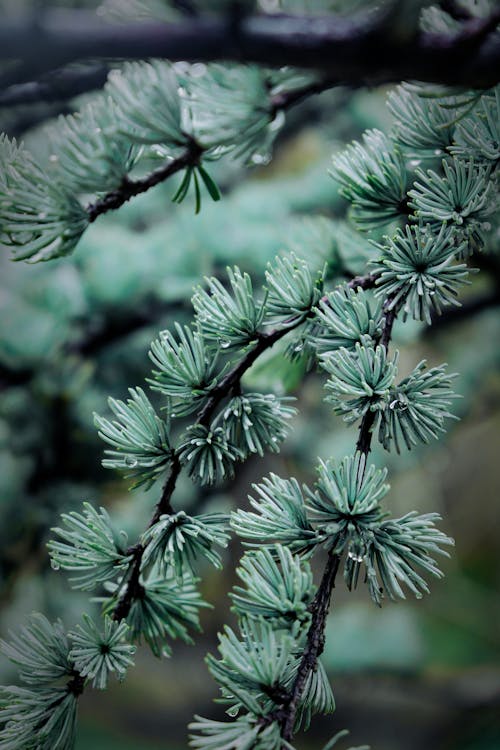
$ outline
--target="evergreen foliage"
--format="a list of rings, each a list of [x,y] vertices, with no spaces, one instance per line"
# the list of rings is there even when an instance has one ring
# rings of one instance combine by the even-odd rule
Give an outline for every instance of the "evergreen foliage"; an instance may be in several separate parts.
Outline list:
[[[420,168],[416,174],[420,181],[415,181],[415,186],[409,193],[416,216],[424,221],[431,222],[435,225],[445,222],[454,230],[459,242],[467,241],[472,251],[484,243],[484,232],[490,229],[488,218],[494,211],[498,200],[494,182],[490,181],[487,168],[477,165],[470,159],[467,163],[456,158],[449,162],[444,159],[442,163],[443,174],[439,174],[433,170],[428,170],[426,175]]]
[[[51,162],[56,164],[64,171],[66,184],[72,187],[75,193],[80,194],[99,192],[106,192],[118,189],[140,156],[140,149],[127,138],[115,133],[114,126],[118,114],[112,100],[103,96],[91,104],[87,104],[80,112],[60,119],[51,131]]]
[[[268,292],[265,307],[266,314],[265,323],[273,325],[280,324],[290,326],[303,322],[319,299],[322,288],[322,275],[318,274],[314,279],[306,260],[297,259],[293,253],[289,257],[278,257],[274,264],[270,264],[266,273],[267,288]]]
[[[101,689],[106,688],[109,672],[115,672],[122,681],[129,666],[133,666],[132,656],[135,652],[135,647],[125,642],[130,627],[124,622],[115,622],[107,615],[104,619],[104,631],[100,632],[93,621],[88,615],[84,615],[84,625],[77,625],[75,631],[70,632],[69,636],[73,644],[70,656],[74,663],[74,668],[83,678],[92,679],[92,686]]]
[[[48,173],[41,168],[26,149],[2,135],[0,139],[0,187],[1,209],[0,219],[1,243],[12,249],[13,259],[18,260],[47,260],[71,253],[88,224],[87,214],[74,196],[71,187],[65,188],[52,180]]]
[[[176,326],[177,339],[168,331],[162,332],[159,339],[152,343],[150,357],[153,363],[158,369],[153,371],[154,378],[153,385],[154,389],[171,398],[174,411],[169,412],[172,417],[186,416],[198,410],[214,385],[216,381],[217,367],[217,357],[211,357],[208,352],[201,332],[187,327]]]
[[[324,355],[321,364],[330,376],[325,386],[329,392],[326,400],[333,404],[335,413],[344,415],[345,421],[349,424],[354,422],[363,417],[368,411],[379,412],[384,409],[387,398],[397,373],[397,358],[388,361],[385,347],[379,346],[375,348],[363,346],[357,343],[354,352],[341,348],[334,354]]]
[[[79,574],[69,579],[75,589],[91,590],[98,584],[113,578],[117,571],[125,567],[129,561],[127,550],[127,537],[124,532],[118,533],[113,529],[109,515],[103,507],[98,511],[89,503],[83,503],[83,513],[72,512],[61,516],[64,526],[52,529],[63,541],[51,540],[48,545],[52,565],[56,570],[60,568]]]
[[[252,283],[248,274],[242,274],[238,267],[234,269],[227,268],[231,289],[230,294],[217,278],[207,279],[209,293],[200,288],[193,298],[193,304],[199,324],[205,339],[226,350],[245,347],[254,339],[262,322],[264,307],[260,308],[254,304]]]
[[[232,596],[235,611],[239,614],[257,618],[262,617],[285,626],[290,622],[310,621],[310,613],[308,609],[313,591],[311,570],[303,564],[299,556],[293,557],[288,547],[278,545],[276,549],[277,559],[274,558],[269,549],[261,549],[254,553],[248,553],[242,558],[241,566],[236,572],[246,586],[246,590],[235,585]]]
[[[137,596],[133,599],[127,618],[127,622],[130,628],[130,639],[139,643],[144,639],[156,657],[167,656],[172,652],[166,639],[180,639],[187,643],[193,642],[188,629],[200,630],[199,609],[210,605],[203,601],[196,587],[197,580],[187,573],[180,579],[171,571],[168,577],[152,574],[147,580],[139,584]],[[116,589],[107,601],[105,609],[110,611],[116,607]]]
[[[398,382],[398,350],[390,351],[393,324],[399,314],[429,324],[448,306],[460,304],[458,296],[468,274],[467,258],[480,250],[488,253],[498,201],[499,88],[483,92],[438,91],[404,83],[390,94],[389,106],[396,119],[391,135],[372,129],[334,158],[333,175],[350,205],[351,220],[360,232],[375,232],[371,259],[360,277],[312,262],[307,252],[280,254],[266,269],[264,288],[258,293],[249,275],[238,267],[227,268],[227,279],[212,275],[192,296],[193,322],[165,329],[151,345],[152,377],[146,381],[162,404],[158,411],[141,387],[131,388],[129,400],[109,399],[110,417],[95,415],[95,425],[106,446],[103,465],[133,480],[132,489],[161,487],[153,515],[137,542],[129,547],[126,532],[117,530],[107,511],[85,503],[81,512],[64,513],[48,545],[53,567],[69,571],[74,588],[97,591],[104,619],[99,625],[87,615],[71,632],[37,614],[3,649],[26,687],[3,687],[0,693],[0,747],[6,750],[63,750],[74,747],[77,700],[87,686],[105,689],[111,672],[122,680],[133,663],[134,643],[146,642],[156,656],[169,655],[172,639],[192,643],[191,631],[200,630],[200,608],[208,607],[197,587],[205,559],[219,569],[232,530],[248,548],[236,572],[240,580],[231,595],[237,622],[219,635],[219,657],[207,656],[208,669],[219,687],[229,720],[222,722],[196,717],[191,726],[191,747],[210,750],[292,750],[293,735],[309,726],[313,714],[334,712],[335,701],[321,658],[329,604],[338,570],[351,590],[363,579],[375,604],[428,592],[427,577],[443,575],[435,560],[453,541],[437,528],[438,514],[412,512],[394,519],[381,506],[388,492],[387,471],[367,462],[374,435],[387,451],[413,447],[441,435],[455,394],[444,364],[428,369],[424,360]],[[263,164],[283,120],[288,95],[302,99],[304,85],[316,93],[317,78],[294,70],[271,71],[261,66],[209,64],[200,68],[155,60],[121,64],[110,76],[104,93],[91,97],[80,112],[60,119],[52,128],[53,154],[45,168],[23,147],[3,136],[0,142],[0,233],[16,260],[48,260],[71,253],[89,222],[179,171],[174,203],[183,201],[193,186],[196,212],[201,209],[201,184],[215,201],[221,197],[206,164],[227,156],[247,164]],[[195,483],[220,485],[234,477],[237,463],[255,454],[278,451],[297,414],[288,397],[246,386],[245,376],[258,358],[281,340],[304,369],[315,366],[325,381],[326,400],[348,425],[359,421],[359,440],[348,456],[320,459],[315,489],[272,473],[255,486],[249,510],[239,508],[230,514],[190,514],[176,506],[176,479],[184,470]],[[320,582],[315,584],[309,559],[321,550],[328,560]],[[131,173],[160,158],[163,164],[148,178],[132,179]],[[437,8],[423,22],[444,22]],[[433,158],[425,170],[414,162]],[[331,749],[342,736],[340,732],[325,747]]]
[[[445,418],[456,418],[447,410],[456,396],[451,387],[452,381],[456,374],[448,375],[444,365],[427,370],[425,361],[421,361],[414,369],[412,373],[394,386],[388,398],[388,402],[381,421],[379,437],[385,448],[390,449],[392,440],[399,454],[399,437],[402,438],[408,449],[420,442],[428,442],[430,438],[437,438],[439,434],[444,431],[443,423]]]
[[[318,543],[317,534],[307,518],[303,493],[296,479],[283,479],[272,473],[269,478],[264,478],[262,482],[253,486],[259,497],[250,499],[250,503],[257,513],[241,510],[232,514],[231,526],[238,534],[248,540],[248,546],[273,546],[278,543],[286,546],[293,552],[301,553],[308,552]]]
[[[358,228],[367,230],[386,225],[399,218],[401,214],[406,212],[405,206],[407,186],[407,174],[402,152],[397,144],[393,144],[381,131],[373,130],[363,134],[363,145],[357,142],[348,147],[347,150],[334,158],[332,175],[340,182],[342,195],[352,204],[352,218]]]
[[[357,290],[344,286],[326,294],[320,301],[317,312],[321,326],[315,337],[315,341],[318,354],[328,354],[340,348],[344,348],[351,351],[355,349],[356,344],[376,342],[381,334],[382,310],[362,289]]]
[[[171,457],[171,449],[168,436],[168,425],[157,416],[150,402],[142,389],[128,389],[131,397],[126,404],[120,400],[108,399],[110,408],[118,419],[113,422],[94,414],[95,424],[99,431],[99,436],[114,448],[105,451],[108,458],[103,460],[103,467],[125,472],[127,478],[137,478],[132,487],[137,487],[143,484],[150,486],[159,474],[163,472]]]
[[[456,300],[460,284],[466,282],[468,272],[467,265],[454,263],[454,253],[461,254],[465,248],[464,242],[456,249],[444,223],[437,235],[427,226],[424,230],[419,226],[406,226],[403,234],[400,229],[393,237],[387,237],[386,244],[380,246],[381,256],[373,262],[374,272],[377,276],[377,286],[376,295],[381,298],[390,300],[387,309],[397,309],[404,300],[402,308],[403,316],[410,314],[416,320],[425,320],[430,326],[432,314],[440,314],[445,306],[452,304],[460,304]]]
[[[183,570],[188,567],[192,572],[196,558],[202,555],[218,568],[222,567],[220,556],[213,546],[216,544],[223,547],[227,546],[229,535],[226,530],[226,518],[221,514],[213,514],[196,517],[189,517],[183,510],[175,514],[163,516],[145,532],[143,539],[145,550],[143,557],[143,566],[156,565],[165,576],[173,564],[178,577],[182,579]]]

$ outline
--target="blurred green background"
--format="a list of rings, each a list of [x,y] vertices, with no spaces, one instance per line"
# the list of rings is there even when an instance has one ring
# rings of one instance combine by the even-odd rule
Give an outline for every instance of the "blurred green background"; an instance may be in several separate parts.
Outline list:
[[[50,570],[45,545],[62,510],[78,509],[84,500],[105,506],[133,541],[144,527],[159,490],[130,494],[124,481],[100,467],[102,448],[93,425],[92,412],[107,413],[106,397],[125,398],[129,386],[140,385],[149,373],[147,349],[159,330],[189,320],[191,290],[208,274],[221,275],[226,265],[236,263],[262,283],[266,263],[280,251],[292,249],[318,267],[328,261],[333,276],[341,280],[343,271],[361,271],[374,250],[346,224],[346,206],[328,172],[331,154],[369,127],[389,127],[384,92],[336,92],[325,93],[290,113],[270,165],[246,172],[232,163],[215,165],[214,175],[223,190],[223,200],[216,205],[206,200],[199,217],[190,204],[171,206],[175,185],[166,184],[101,219],[88,230],[73,256],[45,265],[14,264],[3,254],[1,259],[0,330],[0,628],[3,636],[34,609],[72,625],[89,605],[86,597],[71,591],[62,575]],[[500,403],[500,319],[498,308],[489,308],[456,322],[446,319],[430,331],[414,323],[397,324],[394,340],[401,349],[400,373],[404,375],[423,357],[433,366],[447,360],[462,398],[453,405],[458,420],[440,442],[398,457],[374,450],[374,461],[388,465],[392,488],[387,505],[393,513],[437,511],[443,515],[442,528],[457,540],[451,558],[442,562],[446,578],[432,582],[430,597],[375,609],[363,588],[351,595],[341,585],[335,590],[324,659],[332,680],[338,710],[332,717],[318,718],[297,746],[314,750],[339,729],[350,728],[352,744],[369,743],[376,750],[492,750],[500,748],[499,451]],[[127,680],[103,693],[87,690],[81,701],[78,750],[179,750],[188,746],[186,725],[195,713],[221,717],[221,708],[211,703],[217,692],[203,662],[204,653],[215,648],[217,630],[229,619],[227,594],[241,550],[234,544],[226,553],[224,571],[204,570],[204,594],[215,608],[202,614],[204,632],[193,647],[175,644],[173,658],[159,662],[142,647]],[[323,401],[322,378],[284,360],[281,351],[273,351],[248,374],[248,385],[296,395],[300,412],[279,456],[253,459],[238,468],[235,481],[217,489],[199,489],[183,478],[175,497],[176,507],[220,509],[246,505],[249,486],[270,471],[312,482],[316,459],[351,453],[356,437],[355,427],[348,429]],[[465,293],[472,298],[499,283],[492,273],[482,272]],[[26,132],[27,145],[42,154],[44,147],[43,129]],[[2,659],[1,681],[16,679],[10,666]],[[6,127],[12,126],[12,112],[0,114]]]

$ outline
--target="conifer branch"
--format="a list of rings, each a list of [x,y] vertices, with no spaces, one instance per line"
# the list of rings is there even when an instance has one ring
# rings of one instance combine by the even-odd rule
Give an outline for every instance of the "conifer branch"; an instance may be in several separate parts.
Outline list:
[[[360,275],[356,276],[348,282],[348,287],[354,289],[360,288],[364,290],[376,288],[375,287],[378,276],[378,274],[374,273],[366,273],[368,274]]]
[[[101,215],[111,210],[116,210],[133,197],[145,192],[159,184],[178,172],[197,165],[203,152],[203,148],[192,138],[187,148],[179,157],[168,161],[162,166],[143,178],[136,180],[124,179],[121,186],[116,190],[110,192],[86,208],[90,223],[94,222]]]
[[[361,422],[358,439],[356,446],[356,450],[366,455],[370,452],[372,436],[372,432],[376,417],[376,411],[368,410],[364,415]],[[397,315],[397,308],[390,306],[392,301],[389,297],[384,304],[383,328],[378,343],[383,346],[387,351],[392,333],[392,329]]]
[[[231,527],[259,551],[244,555],[238,574],[247,588],[235,587],[233,597],[242,639],[229,627],[220,637],[220,661],[208,656],[209,668],[233,709],[244,709],[233,723],[196,719],[191,746],[206,750],[287,746],[313,713],[330,713],[335,703],[321,660],[333,590],[340,567],[349,591],[357,586],[362,568],[373,603],[404,598],[406,588],[418,597],[429,590],[424,575],[442,576],[434,555],[453,542],[436,528],[437,514],[409,512],[401,518],[388,519],[380,504],[389,489],[386,470],[367,465],[375,426],[384,449],[411,447],[440,435],[454,395],[445,365],[428,369],[422,360],[407,377],[397,382],[397,354],[387,356],[397,314],[431,323],[433,314],[456,302],[459,284],[466,283],[466,265],[457,262],[486,244],[487,218],[494,209],[491,163],[498,163],[498,92],[473,93],[455,107],[481,106],[484,116],[477,139],[467,108],[457,137],[443,136],[435,102],[409,102],[404,92],[397,101],[398,137],[371,131],[334,161],[334,172],[353,208],[352,216],[362,231],[385,225],[416,209],[406,228],[379,245],[380,256],[367,262],[371,272],[352,278],[321,298],[324,279],[293,254],[268,265],[264,300],[256,299],[250,275],[228,268],[230,290],[214,277],[192,297],[196,323],[162,332],[149,351],[155,367],[150,384],[168,398],[168,419],[161,419],[142,388],[131,388],[129,401],[108,400],[115,420],[94,415],[99,434],[109,446],[102,464],[135,480],[135,487],[166,478],[147,528],[133,547],[114,526],[105,509],[84,504],[83,513],[63,513],[57,540],[49,543],[53,567],[77,572],[73,586],[88,591],[105,582],[114,593],[106,599],[105,641],[89,618],[65,639],[61,623],[32,625],[33,638],[22,637],[6,648],[10,659],[20,664],[20,677],[31,686],[43,675],[55,690],[5,688],[7,698],[14,697],[16,714],[0,705],[2,733],[15,747],[20,731],[27,747],[34,732],[50,731],[52,746],[71,747],[77,699],[87,684],[104,689],[110,671],[122,677],[131,663],[132,641],[144,638],[157,656],[169,650],[167,638],[190,640],[188,628],[199,628],[198,608],[206,605],[197,589],[194,563],[200,554],[219,568],[222,559],[213,546],[227,546],[229,518],[224,514],[190,515],[174,510],[172,499],[182,469],[202,485],[233,477],[235,463],[253,453],[274,450],[286,434],[285,423],[295,412],[284,397],[242,392],[241,380],[260,355],[292,330],[302,326],[287,351],[310,365],[315,358],[330,374],[327,399],[347,423],[360,422],[356,454],[320,463],[315,490],[272,474],[255,488],[259,497],[249,499],[256,512],[239,510],[230,520]],[[180,170],[186,170],[174,200],[182,200],[194,181],[197,210],[200,202],[199,178],[216,201],[220,194],[200,160],[232,150],[233,156],[256,155],[276,113],[333,84],[331,77],[272,97],[274,77],[251,67],[244,118],[217,120],[212,132],[193,118],[192,136],[185,135],[178,79],[170,65],[157,60],[128,70],[134,83],[119,104],[131,138],[175,148],[180,157],[139,181],[128,179],[136,157],[128,151],[113,158],[102,195],[89,209],[53,193],[67,211],[60,222],[51,202],[50,227],[56,243],[58,222],[81,234],[87,223]],[[334,30],[336,50],[345,50],[353,35],[364,40],[365,50],[385,35],[411,46],[423,38],[441,45],[455,65],[459,51],[473,58],[486,37],[494,37],[497,17],[465,19],[455,34],[419,34],[390,1],[370,17],[349,18]],[[409,169],[399,140],[413,147],[451,149],[442,166],[451,190],[444,190],[442,174],[415,170],[419,181],[411,191]],[[225,27],[239,53],[250,23],[271,21],[282,35],[296,19],[284,16],[248,17],[240,3]],[[34,184],[22,151],[5,141],[6,163],[19,169],[19,191]],[[94,151],[76,169],[82,195],[94,191]],[[316,588],[308,561],[292,554],[308,555],[323,546],[327,551],[326,566]],[[40,210],[35,202],[26,214],[24,199],[11,207],[17,222],[28,229]],[[170,419],[193,415],[176,446],[171,441]],[[154,117],[164,104],[168,116],[139,134],[144,109]],[[217,103],[210,88],[192,92],[193,103]],[[328,23],[308,19],[307,32],[331,35]],[[151,80],[162,96],[148,100],[144,80]],[[23,232],[14,225],[14,245],[25,247]],[[105,648],[114,638],[118,644],[111,664]],[[35,233],[29,249],[46,250]],[[61,166],[73,172],[71,148]],[[295,30],[294,45],[304,44],[303,32]],[[480,165],[463,161],[471,150]],[[230,354],[230,362],[220,366],[221,353]],[[434,116],[420,124],[426,107]],[[218,23],[201,15],[194,22]],[[229,90],[246,92],[245,84]]]
[[[90,223],[94,222],[99,216],[111,210],[116,210],[132,198],[145,192],[185,169],[199,165],[204,149],[195,139],[191,138],[185,151],[179,156],[172,160],[168,160],[165,164],[141,179],[131,180],[126,176],[120,187],[106,194],[93,203],[89,204],[86,209]],[[312,95],[320,93],[335,85],[330,79],[311,83],[290,91],[278,94],[272,97],[269,111],[270,121],[274,118],[279,111],[285,111]]]
[[[37,81],[33,81],[8,88],[0,93],[0,107],[10,107],[37,103],[62,102],[93,90],[103,88],[109,72],[109,66],[100,64],[81,68],[61,70],[52,75]]]
[[[229,60],[278,66],[289,65],[318,70],[348,85],[373,85],[407,79],[474,87],[489,87],[498,82],[500,66],[500,36],[494,31],[500,20],[499,12],[495,10],[487,20],[464,20],[461,31],[454,36],[435,33],[419,32],[417,26],[401,36],[392,25],[390,7],[370,18],[356,17],[341,19],[333,15],[328,17],[250,15],[239,19],[237,41],[235,45],[233,18],[200,16],[173,24],[148,23],[113,26],[104,25],[90,14],[45,12],[35,27],[24,19],[6,19],[0,32],[0,59],[24,59],[22,66],[4,74],[3,86],[13,80],[28,81],[35,71],[53,70],[75,60],[94,59],[142,59],[154,57],[192,61]]]
[[[77,697],[83,693],[85,685],[85,677],[76,670],[74,670],[73,675],[71,679],[67,685],[67,690],[71,693]]]
[[[127,572],[128,580],[125,589],[118,602],[115,608],[112,616],[114,620],[118,622],[126,618],[135,599],[139,598],[143,595],[144,590],[140,582],[140,573],[142,558],[145,548],[143,544],[139,543],[132,549],[133,558]]]
[[[294,683],[287,699],[283,706],[266,718],[266,723],[278,720],[282,729],[282,738],[291,742],[297,713],[309,673],[316,668],[317,661],[324,648],[324,634],[332,593],[341,559],[340,555],[330,549],[325,569],[316,594],[310,609],[313,618],[307,635],[307,640]],[[369,410],[365,414],[361,422],[356,450],[366,455],[370,452],[373,426],[377,412]],[[378,342],[387,352],[398,308],[391,306],[392,299],[388,298],[384,304],[383,326]],[[371,273],[364,276],[356,277],[348,284],[353,287],[370,288],[376,282]]]
[[[281,328],[277,328],[270,332],[265,332],[259,333],[256,344],[248,352],[224,377],[212,390],[211,395],[206,404],[201,411],[197,423],[207,426],[215,409],[222,399],[230,393],[239,383],[243,375],[252,365],[261,354],[272,346],[290,331],[299,325],[303,321],[299,321],[294,325],[285,325]]]
[[[297,322],[285,324],[270,331],[259,333],[256,344],[247,353],[223,378],[212,390],[211,394],[199,415],[196,425],[209,426],[213,413],[222,400],[238,387],[242,377],[264,351],[270,348],[279,340],[303,322],[299,318]],[[139,581],[142,561],[146,546],[139,542],[128,551],[132,556],[132,560],[124,576],[128,579],[124,590],[113,613],[113,619],[119,621],[127,617],[133,602],[135,598],[140,598],[144,589]],[[174,450],[172,454],[169,476],[163,488],[162,494],[147,528],[151,528],[159,520],[162,515],[169,515],[174,512],[171,501],[182,466],[179,456],[179,452]]]
[[[329,552],[326,566],[317,592],[310,608],[312,615],[312,621],[307,636],[307,641],[294,684],[290,694],[289,700],[281,718],[282,738],[288,741],[292,739],[296,715],[309,673],[316,668],[318,657],[323,653],[325,638],[324,633],[331,597],[340,563],[340,555]]]
[[[313,95],[321,93],[341,83],[333,78],[327,78],[310,83],[296,89],[276,94],[272,97],[271,104],[271,117],[273,118],[277,115],[279,111],[285,111],[293,106],[300,103],[305,99]]]

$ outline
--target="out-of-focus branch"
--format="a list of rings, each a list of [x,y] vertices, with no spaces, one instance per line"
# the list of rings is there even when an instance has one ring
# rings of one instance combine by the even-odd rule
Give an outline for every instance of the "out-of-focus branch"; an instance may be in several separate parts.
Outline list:
[[[326,76],[350,85],[372,85],[409,79],[472,87],[489,87],[500,81],[500,34],[495,30],[500,21],[500,8],[488,18],[465,20],[455,35],[422,32],[415,28],[401,33],[401,23],[392,23],[390,13],[372,13],[365,17],[340,18],[333,15],[321,17],[274,15],[253,15],[240,18],[236,38],[234,32],[234,19],[202,16],[172,24],[154,23],[108,25],[90,13],[75,11],[46,11],[35,26],[26,21],[4,19],[0,33],[0,60],[22,61],[21,65],[7,70],[0,79],[0,85],[29,80],[78,60],[143,59],[153,57],[193,61],[229,60],[279,66],[290,65],[322,71]]]
[[[426,334],[430,335],[456,323],[462,322],[487,309],[500,306],[500,289],[496,289],[491,293],[473,297],[467,300],[459,307],[452,307],[448,309],[440,315],[436,315],[432,317],[432,325],[427,329]]]
[[[109,67],[103,64],[83,67],[68,68],[47,76],[42,80],[25,83],[10,87],[0,93],[0,107],[7,107],[39,103],[62,102],[92,90],[102,88],[107,78]]]

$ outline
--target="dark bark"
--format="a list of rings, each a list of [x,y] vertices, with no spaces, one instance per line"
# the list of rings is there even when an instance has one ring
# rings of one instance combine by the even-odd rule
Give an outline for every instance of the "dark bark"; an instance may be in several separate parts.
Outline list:
[[[347,19],[333,16],[317,17],[274,15],[255,15],[238,18],[236,32],[234,18],[199,16],[173,24],[151,23],[111,25],[86,12],[47,10],[34,26],[26,19],[4,19],[0,34],[0,60],[23,60],[19,66],[7,70],[0,79],[0,87],[32,80],[77,60],[108,60],[160,58],[194,61],[227,60],[277,66],[290,65],[317,70],[339,82],[355,86],[414,80],[479,88],[491,87],[500,80],[500,34],[495,30],[500,20],[500,11],[496,10],[489,19],[467,19],[461,25],[461,30],[455,35],[419,32],[417,28],[403,28],[403,21],[393,22],[392,17],[397,9],[397,3],[367,17],[357,15]]]

